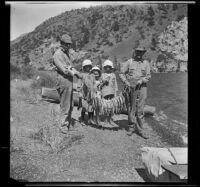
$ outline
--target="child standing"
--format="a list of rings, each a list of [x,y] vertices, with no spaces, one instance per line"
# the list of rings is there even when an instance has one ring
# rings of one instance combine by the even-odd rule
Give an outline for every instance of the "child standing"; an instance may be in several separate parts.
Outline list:
[[[101,71],[99,67],[95,66],[91,69],[91,74],[93,74],[95,79],[95,86],[94,84],[96,94],[100,99],[101,97],[101,92],[100,87],[102,82],[101,77]]]
[[[95,81],[93,76],[91,76],[90,72],[92,68],[92,62],[89,60],[87,59],[83,61],[82,65],[83,73],[79,75],[79,79],[81,79],[80,93],[79,98],[79,105],[78,110],[81,106],[82,108],[80,120],[82,125],[84,124],[84,121],[85,113],[88,112],[88,123],[95,124],[93,120],[93,112],[91,100],[91,90],[88,89],[92,88],[95,83],[94,81]]]
[[[102,81],[107,81],[108,83],[108,84],[103,86],[101,91],[102,95],[103,98],[109,100],[117,96],[118,87],[117,83],[116,76],[113,72],[113,65],[112,61],[108,60],[106,60],[103,64],[104,73],[102,73]],[[113,126],[117,126],[116,125],[112,119],[112,113],[109,113],[106,117],[106,122]]]
[[[97,96],[100,100],[101,98],[101,87],[103,83],[101,77],[101,71],[99,67],[96,66],[91,69],[91,73],[94,77],[95,79],[94,90],[95,96]],[[96,123],[98,126],[100,122],[99,119],[99,110],[95,110],[96,114]],[[94,114],[93,115],[94,117]]]

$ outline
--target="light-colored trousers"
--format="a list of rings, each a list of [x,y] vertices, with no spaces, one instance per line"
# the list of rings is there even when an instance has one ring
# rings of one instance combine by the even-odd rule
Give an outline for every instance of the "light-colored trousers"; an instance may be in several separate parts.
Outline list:
[[[58,73],[56,73],[56,89],[59,95],[60,101],[61,116],[65,118],[65,120],[70,122],[71,120],[71,116],[73,108],[73,77],[71,76],[65,76]]]

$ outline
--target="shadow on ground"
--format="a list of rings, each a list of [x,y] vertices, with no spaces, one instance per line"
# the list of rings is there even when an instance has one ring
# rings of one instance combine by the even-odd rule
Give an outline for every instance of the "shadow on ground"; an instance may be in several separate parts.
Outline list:
[[[128,130],[128,120],[116,120],[115,123],[120,127],[118,128],[122,129]]]
[[[144,181],[145,182],[151,182],[147,176],[144,168],[135,168],[135,169],[140,176]]]
[[[87,119],[86,121],[85,119],[85,125],[98,129],[103,130],[110,130],[114,131],[123,130],[128,130],[127,120],[116,120],[114,121],[117,126],[118,127],[108,127],[100,125],[93,124],[89,124]],[[101,117],[100,122],[100,124],[104,123]]]

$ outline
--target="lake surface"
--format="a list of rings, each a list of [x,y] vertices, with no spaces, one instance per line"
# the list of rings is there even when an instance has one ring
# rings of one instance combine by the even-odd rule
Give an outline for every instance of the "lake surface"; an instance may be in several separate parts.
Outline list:
[[[149,105],[157,107],[156,108],[156,112],[155,119],[158,121],[162,122],[162,123],[167,121],[168,122],[183,126],[187,126],[188,114],[188,76],[187,72],[181,72],[177,73],[152,73],[152,77],[149,82],[148,87],[147,99],[146,103]],[[119,88],[123,88],[121,81],[118,81]],[[117,75],[117,79],[119,80],[119,78]]]
[[[148,95],[147,102],[148,104],[156,106],[157,112],[160,112],[165,114],[169,119],[180,122],[180,124],[187,124],[188,116],[188,74],[184,72],[179,72],[181,73],[165,73],[153,74],[148,86]]]

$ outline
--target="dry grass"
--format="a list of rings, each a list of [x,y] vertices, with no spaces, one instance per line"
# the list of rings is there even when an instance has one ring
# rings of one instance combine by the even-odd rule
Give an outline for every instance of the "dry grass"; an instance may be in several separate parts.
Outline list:
[[[109,128],[97,126],[86,126],[82,127],[80,123],[76,121],[80,115],[80,111],[74,110],[72,116],[74,120],[74,125],[71,131],[67,134],[61,133],[58,127],[59,122],[58,118],[59,112],[59,105],[49,103],[39,100],[33,105],[28,100],[36,95],[34,91],[39,89],[30,87],[33,81],[25,81],[11,84],[11,114],[14,120],[11,123],[10,176],[17,180],[22,180],[38,182],[43,181],[82,181],[89,182],[100,181],[115,182],[119,181],[132,182],[140,182],[144,181],[143,177],[137,172],[135,168],[142,168],[139,149],[143,146],[152,146],[156,147],[169,145],[162,142],[149,126],[147,129],[151,137],[149,140],[145,140],[138,136],[128,137],[124,129],[127,118],[127,116],[123,115],[115,116],[116,123],[119,125],[120,129]]]
[[[31,85],[31,88],[36,89],[43,87],[51,88],[55,87],[56,83],[56,75],[50,72],[46,71],[41,71],[37,73],[37,76],[41,77],[40,78],[39,80],[35,80]]]

